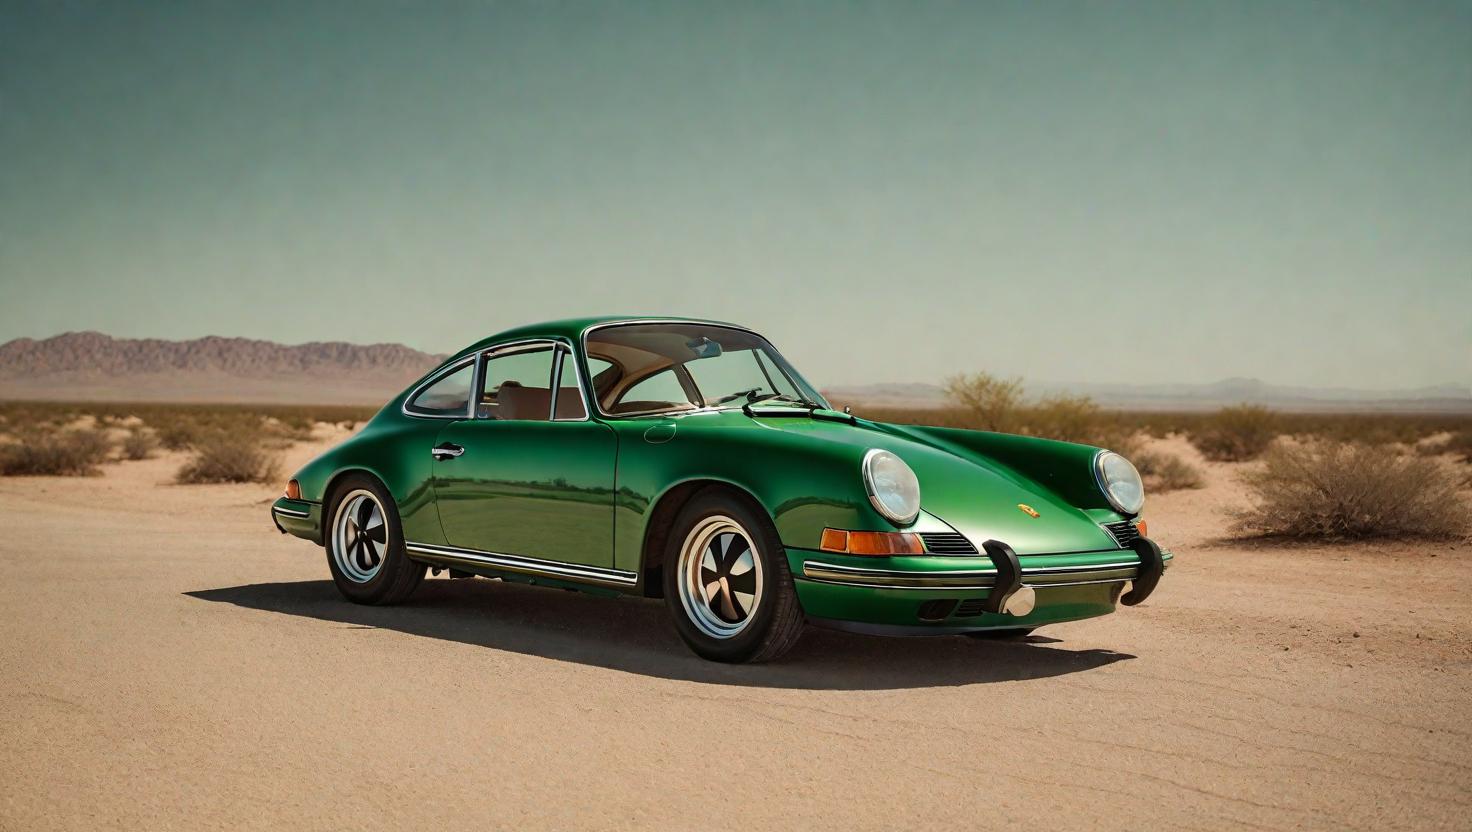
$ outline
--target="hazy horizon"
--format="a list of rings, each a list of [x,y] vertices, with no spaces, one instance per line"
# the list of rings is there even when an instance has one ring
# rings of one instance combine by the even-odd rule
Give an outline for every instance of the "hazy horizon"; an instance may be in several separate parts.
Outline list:
[[[801,5],[456,3],[424,8],[393,3],[194,4],[167,9],[0,1],[0,342],[90,329],[121,337],[237,336],[279,341],[393,342],[441,353],[520,323],[593,314],[671,314],[739,321],[766,334],[820,387],[919,381],[980,369],[1041,382],[1207,383],[1238,376],[1294,386],[1400,389],[1470,383],[1472,370],[1472,5],[1173,4],[805,4]]]

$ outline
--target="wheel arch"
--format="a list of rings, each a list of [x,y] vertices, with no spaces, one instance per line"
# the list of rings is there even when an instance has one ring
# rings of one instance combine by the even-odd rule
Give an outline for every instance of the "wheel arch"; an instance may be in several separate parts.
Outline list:
[[[644,597],[663,598],[663,562],[674,520],[685,506],[699,494],[715,489],[725,490],[748,503],[749,507],[767,517],[769,522],[775,522],[770,513],[748,488],[728,480],[707,477],[686,480],[671,486],[657,498],[646,521],[644,539],[641,547],[640,578],[641,593]]]

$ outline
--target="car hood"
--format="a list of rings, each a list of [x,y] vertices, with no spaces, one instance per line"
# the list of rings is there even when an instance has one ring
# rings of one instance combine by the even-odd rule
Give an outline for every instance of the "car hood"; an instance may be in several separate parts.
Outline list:
[[[1118,544],[1094,519],[1044,485],[979,452],[938,443],[919,432],[881,423],[789,416],[747,416],[739,411],[726,412],[686,417],[680,421],[702,430],[771,430],[821,443],[837,443],[855,447],[855,477],[860,476],[857,461],[865,450],[876,447],[896,454],[914,470],[920,482],[922,510],[947,523],[978,546],[991,538],[1006,543],[1020,554],[1043,554],[1118,549]],[[1032,508],[1036,517],[1019,506]]]

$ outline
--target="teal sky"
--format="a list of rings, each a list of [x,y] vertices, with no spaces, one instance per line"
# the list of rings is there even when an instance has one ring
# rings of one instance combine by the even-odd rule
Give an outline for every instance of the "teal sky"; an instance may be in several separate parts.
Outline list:
[[[768,334],[816,384],[930,380],[971,368],[1057,381],[1205,382],[1242,374],[1278,383],[1392,388],[1472,381],[1472,5],[1420,3],[367,3],[0,2],[0,340],[89,328],[128,337],[246,336],[282,340],[396,341],[440,352],[521,322],[592,313],[686,314],[740,321]]]

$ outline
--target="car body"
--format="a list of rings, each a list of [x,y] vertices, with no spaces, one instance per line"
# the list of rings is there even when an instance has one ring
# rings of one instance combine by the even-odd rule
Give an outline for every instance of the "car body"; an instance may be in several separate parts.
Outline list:
[[[674,318],[601,318],[550,322],[502,332],[459,351],[387,404],[357,434],[303,466],[271,509],[278,529],[325,546],[336,583],[352,600],[380,604],[406,598],[427,568],[606,594],[665,597],[687,642],[703,656],[732,662],[773,658],[791,646],[803,621],[868,632],[904,634],[1022,633],[1038,626],[1102,615],[1148,596],[1171,557],[1142,534],[1137,505],[1121,505],[1112,493],[1101,466],[1129,464],[1101,449],[1027,436],[874,422],[834,409],[758,334],[733,324]]]

